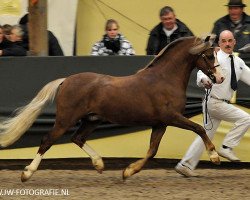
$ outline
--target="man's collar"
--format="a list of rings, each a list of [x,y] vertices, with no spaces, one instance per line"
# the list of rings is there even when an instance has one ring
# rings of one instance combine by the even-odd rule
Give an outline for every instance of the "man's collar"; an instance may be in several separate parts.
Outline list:
[[[232,55],[227,53],[220,49],[217,53],[226,58],[227,57],[229,57],[229,55]],[[232,54],[233,55],[233,52]]]

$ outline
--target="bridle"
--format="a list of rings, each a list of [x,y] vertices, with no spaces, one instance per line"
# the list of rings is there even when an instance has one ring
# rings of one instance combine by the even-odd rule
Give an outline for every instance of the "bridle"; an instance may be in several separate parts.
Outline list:
[[[204,52],[207,50],[207,49],[205,50],[199,54],[198,53],[199,57],[201,55],[205,63],[206,63],[208,75],[207,76],[211,79],[213,83],[216,83],[216,78],[213,73],[212,70],[215,69],[215,68],[221,66],[218,64],[214,66],[211,66],[208,61],[208,59]]]

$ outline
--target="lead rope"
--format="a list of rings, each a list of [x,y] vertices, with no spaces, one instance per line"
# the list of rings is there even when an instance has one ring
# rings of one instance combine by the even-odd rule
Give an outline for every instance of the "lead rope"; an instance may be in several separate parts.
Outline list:
[[[211,130],[213,128],[213,124],[211,120],[210,114],[209,114],[207,106],[208,98],[209,94],[211,93],[211,89],[207,89],[205,94],[205,98],[204,100],[205,102],[204,109],[203,122],[205,130]],[[208,121],[208,116],[211,122],[211,128],[207,128],[206,126]],[[205,122],[204,119],[204,114],[205,116]]]

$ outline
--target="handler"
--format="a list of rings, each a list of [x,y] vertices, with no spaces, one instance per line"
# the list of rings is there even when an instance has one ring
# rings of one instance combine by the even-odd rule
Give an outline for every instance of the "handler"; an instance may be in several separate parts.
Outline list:
[[[242,59],[236,56],[232,55],[236,41],[232,32],[226,30],[221,32],[219,38],[219,43],[220,49],[217,54],[219,64],[221,65],[225,79],[223,83],[213,85],[210,79],[202,72],[198,70],[197,77],[197,85],[200,87],[204,87],[208,90],[211,90],[208,96],[207,107],[207,112],[204,112],[206,107],[206,101],[203,101],[203,113],[208,116],[206,125],[204,123],[208,137],[212,139],[222,120],[229,122],[234,123],[233,127],[226,136],[219,151],[219,155],[231,161],[235,162],[241,160],[233,153],[232,149],[239,144],[241,139],[250,126],[250,115],[237,107],[229,103],[229,102],[237,88],[237,81],[240,80],[249,85],[250,85],[250,68],[246,65]],[[174,169],[179,173],[187,177],[198,176],[193,170],[196,168],[205,146],[199,135],[191,145],[183,158]]]

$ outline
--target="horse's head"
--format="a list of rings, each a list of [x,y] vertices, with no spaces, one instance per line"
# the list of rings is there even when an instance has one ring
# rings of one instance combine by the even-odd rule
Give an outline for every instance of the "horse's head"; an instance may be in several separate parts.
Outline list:
[[[214,47],[213,49],[212,46],[212,45],[216,36],[214,35],[210,36],[207,36],[205,40],[202,40],[202,39],[193,47],[189,50],[189,53],[193,55],[196,55],[197,57],[195,65],[196,65],[198,69],[202,70],[212,81],[214,83],[220,84],[221,83],[224,81],[224,77],[221,72],[222,71],[220,66],[217,60],[217,54]]]

